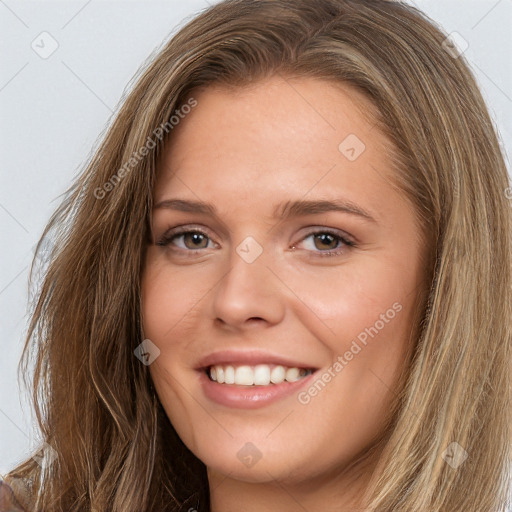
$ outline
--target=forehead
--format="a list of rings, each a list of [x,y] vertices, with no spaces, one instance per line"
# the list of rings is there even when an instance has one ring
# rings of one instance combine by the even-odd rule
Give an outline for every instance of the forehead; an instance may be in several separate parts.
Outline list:
[[[372,121],[374,107],[363,94],[349,86],[313,78],[272,78],[241,88],[211,86],[192,95],[198,104],[175,128],[159,163],[155,201],[160,201],[169,190],[188,192],[192,189],[199,195],[233,193],[248,198],[263,189],[268,193],[295,193],[302,195],[311,189],[342,189],[349,194],[358,188],[391,177],[386,153],[389,143]]]
[[[232,87],[213,85],[191,94],[198,104],[174,129],[168,147],[173,149],[173,157],[175,161],[184,157],[182,150],[186,144],[187,154],[190,147],[202,155],[202,148],[212,149],[208,144],[217,143],[228,133],[236,136],[222,141],[223,146],[236,145],[242,138],[254,140],[258,153],[263,143],[279,144],[284,141],[289,148],[299,145],[301,141],[308,140],[310,150],[331,135],[330,143],[343,136],[345,132],[363,136],[374,126],[378,111],[363,94],[349,85],[313,78],[288,78],[273,77],[244,87]]]

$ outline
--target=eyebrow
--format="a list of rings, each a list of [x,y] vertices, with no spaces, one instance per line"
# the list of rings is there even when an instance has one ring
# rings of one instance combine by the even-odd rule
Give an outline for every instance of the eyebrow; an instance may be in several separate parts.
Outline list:
[[[352,202],[345,200],[339,199],[337,200],[291,200],[277,205],[273,212],[273,217],[282,219],[282,220],[295,217],[333,212],[341,212],[360,217],[374,223],[378,223],[375,219],[369,212]],[[167,199],[161,201],[155,205],[154,209],[170,209],[179,211],[203,214],[218,217],[218,213],[216,207],[212,204],[200,201],[177,199]]]

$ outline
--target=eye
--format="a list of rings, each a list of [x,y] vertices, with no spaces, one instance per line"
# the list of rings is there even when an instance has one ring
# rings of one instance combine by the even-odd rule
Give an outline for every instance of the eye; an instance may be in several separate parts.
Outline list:
[[[175,245],[179,249],[190,252],[195,252],[193,251],[209,248],[208,243],[211,241],[207,234],[197,229],[188,229],[184,228],[182,229],[178,228],[164,234],[156,243],[156,245],[161,246]]]
[[[353,241],[349,240],[347,236],[341,233],[323,229],[309,233],[307,236],[302,239],[302,242],[310,241],[305,244],[307,250],[319,256],[337,256],[345,253],[350,248],[356,246]]]
[[[316,256],[338,256],[346,253],[349,248],[355,247],[355,243],[351,240],[343,233],[326,229],[322,229],[310,233],[300,241],[305,244],[307,252],[313,253]],[[198,229],[190,229],[185,226],[172,229],[166,232],[155,244],[159,246],[174,246],[173,249],[186,252],[190,254],[196,254],[205,249],[211,248],[216,245],[206,233]],[[295,245],[291,248],[296,249]]]

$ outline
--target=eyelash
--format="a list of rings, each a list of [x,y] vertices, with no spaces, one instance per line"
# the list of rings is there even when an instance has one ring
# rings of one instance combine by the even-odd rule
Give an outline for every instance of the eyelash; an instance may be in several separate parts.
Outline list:
[[[336,231],[329,229],[321,229],[309,233],[301,239],[301,242],[313,235],[326,234],[331,235],[345,246],[344,248],[336,250],[326,251],[310,251],[320,257],[331,257],[340,256],[345,253],[346,250],[356,246],[356,244],[345,236]],[[155,245],[164,247],[170,245],[174,239],[187,234],[194,233],[202,235],[211,240],[211,238],[204,232],[198,229],[184,227],[182,228],[177,228],[167,231],[156,243]],[[177,248],[178,251],[184,251],[192,255],[202,252],[205,249],[187,249]]]

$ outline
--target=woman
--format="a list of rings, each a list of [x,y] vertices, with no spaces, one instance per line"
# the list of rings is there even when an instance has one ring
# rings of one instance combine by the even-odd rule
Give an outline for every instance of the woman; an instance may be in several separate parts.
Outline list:
[[[183,28],[144,71],[97,152],[42,236],[55,235],[55,246],[30,326],[23,362],[36,349],[34,401],[45,444],[37,455],[13,470],[8,480],[25,509],[50,511],[125,510],[324,510],[504,512],[510,476],[511,225],[507,172],[494,129],[475,81],[463,60],[446,49],[445,36],[414,8],[385,0],[233,0],[214,5]]]

